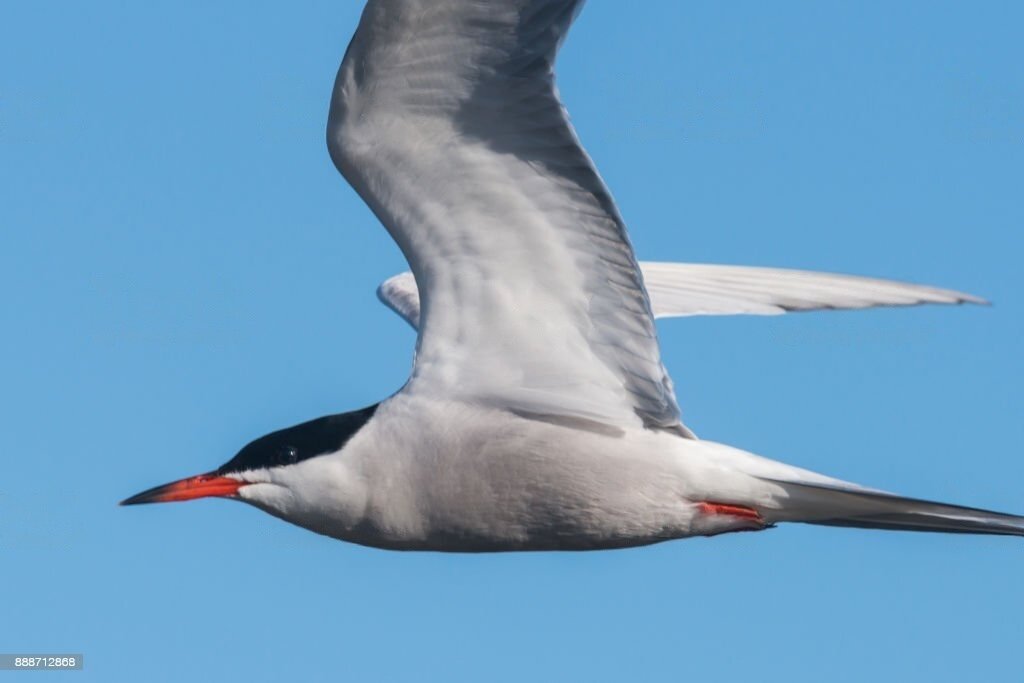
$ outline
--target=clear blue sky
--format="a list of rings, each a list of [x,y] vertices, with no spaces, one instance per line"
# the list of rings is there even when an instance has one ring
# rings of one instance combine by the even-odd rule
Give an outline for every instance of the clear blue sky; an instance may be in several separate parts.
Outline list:
[[[241,504],[220,501],[126,509],[114,504],[139,489],[216,467],[254,436],[310,418],[367,405],[400,387],[409,367],[414,334],[372,296],[377,282],[405,268],[398,250],[329,163],[323,138],[330,86],[360,10],[355,1],[233,3],[13,2],[0,25],[0,370],[3,466],[0,472],[0,651],[82,651],[88,669],[67,680],[310,680],[993,681],[1019,678],[1024,620],[1024,551],[1020,539],[918,535],[796,526],[619,552],[474,556],[392,553],[348,545],[299,530]],[[660,337],[687,422],[702,436],[856,481],[923,497],[1024,513],[1022,188],[1024,152],[1024,8],[1012,2],[594,2],[582,14],[561,56],[559,85],[583,139],[617,198],[641,258],[818,268],[950,286],[991,298],[995,307],[943,307],[761,318],[668,320]]]

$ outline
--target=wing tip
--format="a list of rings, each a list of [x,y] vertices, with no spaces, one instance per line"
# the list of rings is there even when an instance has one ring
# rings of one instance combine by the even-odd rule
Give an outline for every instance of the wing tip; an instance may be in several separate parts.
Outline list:
[[[928,303],[952,305],[974,305],[990,307],[993,305],[992,301],[983,297],[959,291],[942,289],[930,287],[928,289],[938,297],[942,297],[942,299],[922,299],[909,305],[928,304]]]
[[[994,306],[994,304],[991,300],[978,296],[966,294],[962,294],[960,300],[955,303],[960,304],[970,304],[988,307]]]

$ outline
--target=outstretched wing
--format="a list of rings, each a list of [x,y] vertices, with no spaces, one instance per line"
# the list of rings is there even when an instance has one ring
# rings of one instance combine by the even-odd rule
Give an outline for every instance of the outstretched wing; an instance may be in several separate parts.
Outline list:
[[[985,300],[962,292],[903,282],[842,274],[786,269],[708,264],[642,262],[640,265],[656,318],[701,315],[726,315],[739,314],[776,315],[788,312],[828,309],[857,309],[884,306],[909,306],[930,303],[954,304],[965,303],[984,304]]]
[[[985,304],[985,299],[957,291],[895,281],[847,275],[798,270],[704,264],[639,262],[655,318],[740,314],[775,315],[797,311],[857,309],[885,306],[910,306],[931,303],[953,304],[968,303]],[[420,308],[418,291],[412,272],[403,272],[384,281],[376,291],[382,302],[397,313],[414,328],[418,328]]]
[[[607,424],[671,429],[684,433],[670,380],[662,364],[650,306],[624,225],[611,196],[579,142],[554,87],[555,55],[583,2],[573,0],[370,0],[341,66],[333,93],[328,128],[329,153],[340,171],[374,211],[405,254],[415,276],[422,307],[415,365],[406,390],[486,403],[525,414],[591,420]]]

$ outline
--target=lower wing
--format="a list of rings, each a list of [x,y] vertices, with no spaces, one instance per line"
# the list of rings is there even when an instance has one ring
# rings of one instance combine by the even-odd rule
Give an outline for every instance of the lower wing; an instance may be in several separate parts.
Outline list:
[[[986,304],[984,299],[956,291],[894,281],[848,275],[785,269],[722,265],[654,262],[639,262],[655,318],[734,314],[777,315],[789,312],[828,309],[858,309],[885,306],[909,306],[930,303],[953,304],[969,303]],[[404,272],[388,279],[379,286],[377,293],[382,302],[397,313],[414,328],[418,328],[420,304],[418,291],[412,273]]]

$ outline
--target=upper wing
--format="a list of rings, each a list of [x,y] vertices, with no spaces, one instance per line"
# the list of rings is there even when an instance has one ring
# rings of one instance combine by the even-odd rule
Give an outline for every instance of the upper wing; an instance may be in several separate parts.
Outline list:
[[[928,303],[986,303],[984,299],[956,291],[894,281],[846,275],[786,269],[703,264],[639,262],[655,318],[737,314],[778,315],[786,312],[828,309],[856,309],[883,306],[907,306]],[[404,272],[388,279],[378,287],[378,297],[416,329],[419,319],[419,296],[412,273]]]
[[[370,0],[341,66],[332,96],[327,141],[333,162],[380,219],[405,254],[419,288],[422,309],[415,366],[405,392],[425,392],[482,402],[523,413],[672,429],[683,432],[671,382],[661,362],[649,301],[621,218],[608,191],[576,137],[555,91],[553,68],[556,53],[581,5],[581,0]]]

